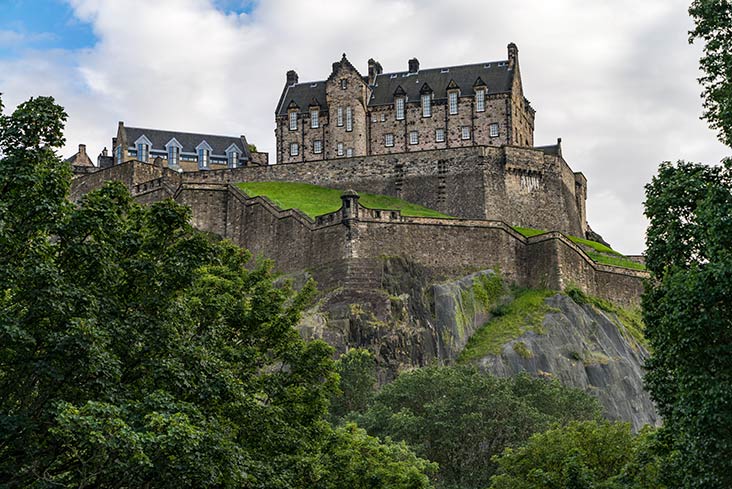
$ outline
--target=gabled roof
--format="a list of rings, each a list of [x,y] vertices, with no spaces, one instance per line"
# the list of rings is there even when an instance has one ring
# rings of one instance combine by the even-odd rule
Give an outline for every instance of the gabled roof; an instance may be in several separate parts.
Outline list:
[[[513,70],[509,70],[507,60],[498,62],[482,63],[450,67],[426,69],[413,73],[406,72],[386,73],[378,75],[372,88],[372,95],[367,105],[372,106],[393,103],[394,93],[400,85],[405,92],[409,101],[418,101],[421,90],[426,83],[433,90],[435,100],[447,98],[447,88],[452,80],[460,89],[462,95],[474,95],[474,88],[479,78],[487,88],[489,94],[510,92],[513,74]]]
[[[306,111],[311,104],[314,98],[324,107],[326,100],[325,80],[321,81],[304,83],[285,87],[281,102],[276,111],[276,115],[285,115],[290,104],[294,102],[295,105],[299,107],[301,111]]]
[[[241,148],[244,153],[242,157],[248,160],[251,156],[248,148],[248,144],[244,136],[238,137],[192,133],[154,129],[130,127],[124,126],[128,146],[133,146],[135,141],[144,135],[152,144],[151,150],[166,151],[166,144],[174,138],[182,147],[181,152],[192,153],[197,153],[196,149],[204,140],[212,149],[212,154],[219,155],[225,155],[227,148],[234,144]]]
[[[474,88],[485,86],[489,93],[507,93],[511,91],[513,76],[513,72],[507,60],[489,62],[438,68],[422,69],[413,74],[408,71],[378,74],[372,87],[372,95],[368,102],[368,106],[373,106],[393,103],[394,96],[400,86],[409,101],[418,101],[422,88],[426,85],[431,89],[436,100],[447,98],[447,86],[452,81],[459,87],[462,95],[474,95]],[[294,102],[301,111],[305,111],[315,98],[326,108],[325,81],[299,83],[285,87],[276,111],[277,116],[285,115],[290,104]]]

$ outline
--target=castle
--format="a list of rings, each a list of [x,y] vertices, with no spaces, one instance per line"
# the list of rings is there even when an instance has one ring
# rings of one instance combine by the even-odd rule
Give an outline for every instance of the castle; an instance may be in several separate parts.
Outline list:
[[[324,81],[299,83],[298,74],[292,70],[287,73],[286,83],[276,109],[277,164],[359,156],[378,155],[480,145],[493,146],[511,145],[531,147],[533,138],[535,112],[523,94],[517,46],[510,43],[507,60],[422,70],[416,57],[408,61],[408,71],[384,74],[380,64],[372,59],[368,60],[368,75],[363,77],[344,55],[340,61],[333,63],[331,75]]]
[[[386,258],[398,256],[436,278],[461,276],[477,269],[499,268],[506,279],[522,286],[562,289],[571,283],[591,294],[625,303],[638,303],[644,272],[594,262],[585,249],[565,236],[587,237],[589,231],[585,208],[587,180],[564,161],[560,140],[549,146],[533,147],[534,112],[523,94],[516,45],[508,44],[508,60],[420,71],[418,61],[411,59],[409,72],[383,73],[380,64],[370,60],[368,76],[363,77],[344,55],[325,82],[300,83],[292,70],[276,107],[277,164],[269,165],[265,154],[250,151],[245,138],[222,138],[120,126],[113,144],[115,156],[104,155],[105,167],[80,171],[72,186],[73,200],[111,179],[124,182],[138,201],[145,203],[172,198],[191,207],[195,227],[223,236],[252,251],[255,256],[272,258],[283,273],[309,272],[324,289],[342,289],[347,292],[381,289]],[[245,195],[236,182],[306,182],[345,190],[342,210],[311,219],[297,210],[281,210],[265,198]],[[367,208],[359,203],[358,192],[385,194],[422,205],[454,217],[450,219],[405,217],[399,211]],[[527,239],[516,231],[517,226],[549,231]]]

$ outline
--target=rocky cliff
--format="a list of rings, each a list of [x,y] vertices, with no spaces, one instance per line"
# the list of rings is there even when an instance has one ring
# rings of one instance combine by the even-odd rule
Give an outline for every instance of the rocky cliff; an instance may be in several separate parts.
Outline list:
[[[318,303],[306,314],[301,323],[301,332],[306,337],[324,339],[340,352],[355,347],[366,347],[375,353],[380,367],[380,380],[385,383],[403,370],[431,364],[452,364],[458,362],[474,362],[487,371],[502,376],[525,371],[538,375],[555,377],[567,385],[582,388],[599,399],[608,418],[629,421],[636,430],[646,424],[657,424],[658,418],[649,396],[642,387],[642,364],[647,355],[636,330],[621,309],[580,296],[571,297],[563,293],[547,291],[525,292],[513,290],[500,280],[500,276],[491,270],[475,272],[453,280],[439,280],[423,268],[400,258],[384,258],[381,289],[336,289],[323,293]]]

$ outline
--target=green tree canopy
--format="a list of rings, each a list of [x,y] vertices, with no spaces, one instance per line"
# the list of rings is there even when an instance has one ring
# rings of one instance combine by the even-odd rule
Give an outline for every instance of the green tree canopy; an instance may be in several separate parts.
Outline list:
[[[732,327],[732,160],[715,167],[681,162],[677,164],[663,163],[658,174],[646,188],[645,212],[651,222],[647,232],[647,265],[651,275],[643,299],[645,332],[653,353],[647,364],[646,384],[664,420],[665,435],[672,440],[667,473],[678,479],[669,486],[719,489],[732,487]]]
[[[354,348],[340,356],[335,363],[336,371],[339,375],[339,387],[338,391],[331,400],[331,415],[336,421],[350,413],[360,413],[366,409],[376,390],[377,386],[376,361],[372,353],[365,349]]]
[[[67,200],[71,171],[53,151],[62,144],[63,110],[49,98],[37,98],[19,106],[12,115],[0,118],[0,455],[0,485],[6,487],[240,487],[263,488],[334,487],[330,480],[348,480],[354,487],[366,487],[369,480],[383,481],[378,487],[413,488],[430,487],[423,473],[432,467],[400,446],[382,445],[355,429],[336,431],[327,423],[328,400],[337,385],[330,347],[321,341],[304,342],[293,328],[314,290],[311,283],[297,293],[289,285],[276,286],[270,264],[247,270],[250,254],[226,241],[214,241],[190,227],[189,210],[169,200],[144,207],[135,203],[122,185],[114,182],[71,205]],[[359,466],[340,466],[335,462],[346,452],[366,457]]]
[[[505,447],[516,446],[528,439],[531,434],[547,429],[552,423],[563,423],[573,419],[593,419],[599,416],[599,406],[596,400],[578,390],[562,387],[558,382],[521,375],[514,378],[496,378],[469,367],[429,367],[401,374],[394,382],[383,387],[364,414],[352,417],[371,434],[406,441],[419,455],[439,463],[438,487],[459,489],[485,488],[495,470],[491,457],[502,452]]]
[[[498,474],[492,477],[490,489],[618,489],[622,488],[659,489],[664,487],[655,482],[657,467],[655,458],[645,464],[643,460],[646,439],[650,434],[635,436],[631,433],[629,424],[604,421],[571,422],[566,427],[559,427],[532,436],[525,445],[515,449],[507,448],[503,454],[494,458],[499,467]]]
[[[700,61],[700,66],[704,74],[699,80],[703,87],[704,109],[704,117],[710,124],[712,128],[718,130],[718,138],[726,145],[732,147],[732,0],[694,0],[688,10],[695,22],[695,28],[690,32],[689,43],[699,39],[704,42],[704,53]]]

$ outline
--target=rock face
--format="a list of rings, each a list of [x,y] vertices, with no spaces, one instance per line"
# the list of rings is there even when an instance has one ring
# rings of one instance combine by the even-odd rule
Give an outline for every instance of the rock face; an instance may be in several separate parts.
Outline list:
[[[646,424],[659,424],[659,419],[649,395],[642,387],[642,366],[648,352],[630,336],[615,316],[587,304],[581,305],[564,295],[558,294],[546,300],[552,311],[544,316],[543,326],[544,334],[529,332],[504,345],[500,355],[481,358],[480,364],[485,370],[499,376],[509,376],[523,371],[558,378],[563,384],[581,388],[598,398],[604,409],[605,416],[611,419],[629,421],[636,431]]]
[[[358,347],[368,348],[375,354],[379,367],[379,381],[391,381],[400,371],[432,364],[453,364],[473,334],[492,318],[491,306],[511,298],[505,295],[486,300],[485,284],[497,276],[491,270],[475,272],[455,280],[437,281],[423,268],[399,258],[389,258],[385,260],[381,289],[336,289],[324,294],[318,304],[305,314],[300,326],[303,337],[324,339],[340,353]],[[599,399],[608,418],[631,422],[635,431],[646,424],[658,424],[658,417],[649,396],[642,387],[642,364],[648,353],[632,337],[616,317],[589,304],[580,305],[567,296],[558,293],[547,299],[548,311],[543,319],[542,334],[528,332],[504,344],[501,354],[483,357],[478,360],[480,367],[495,375],[506,376],[525,371],[538,375],[555,377],[566,385],[581,388]]]

